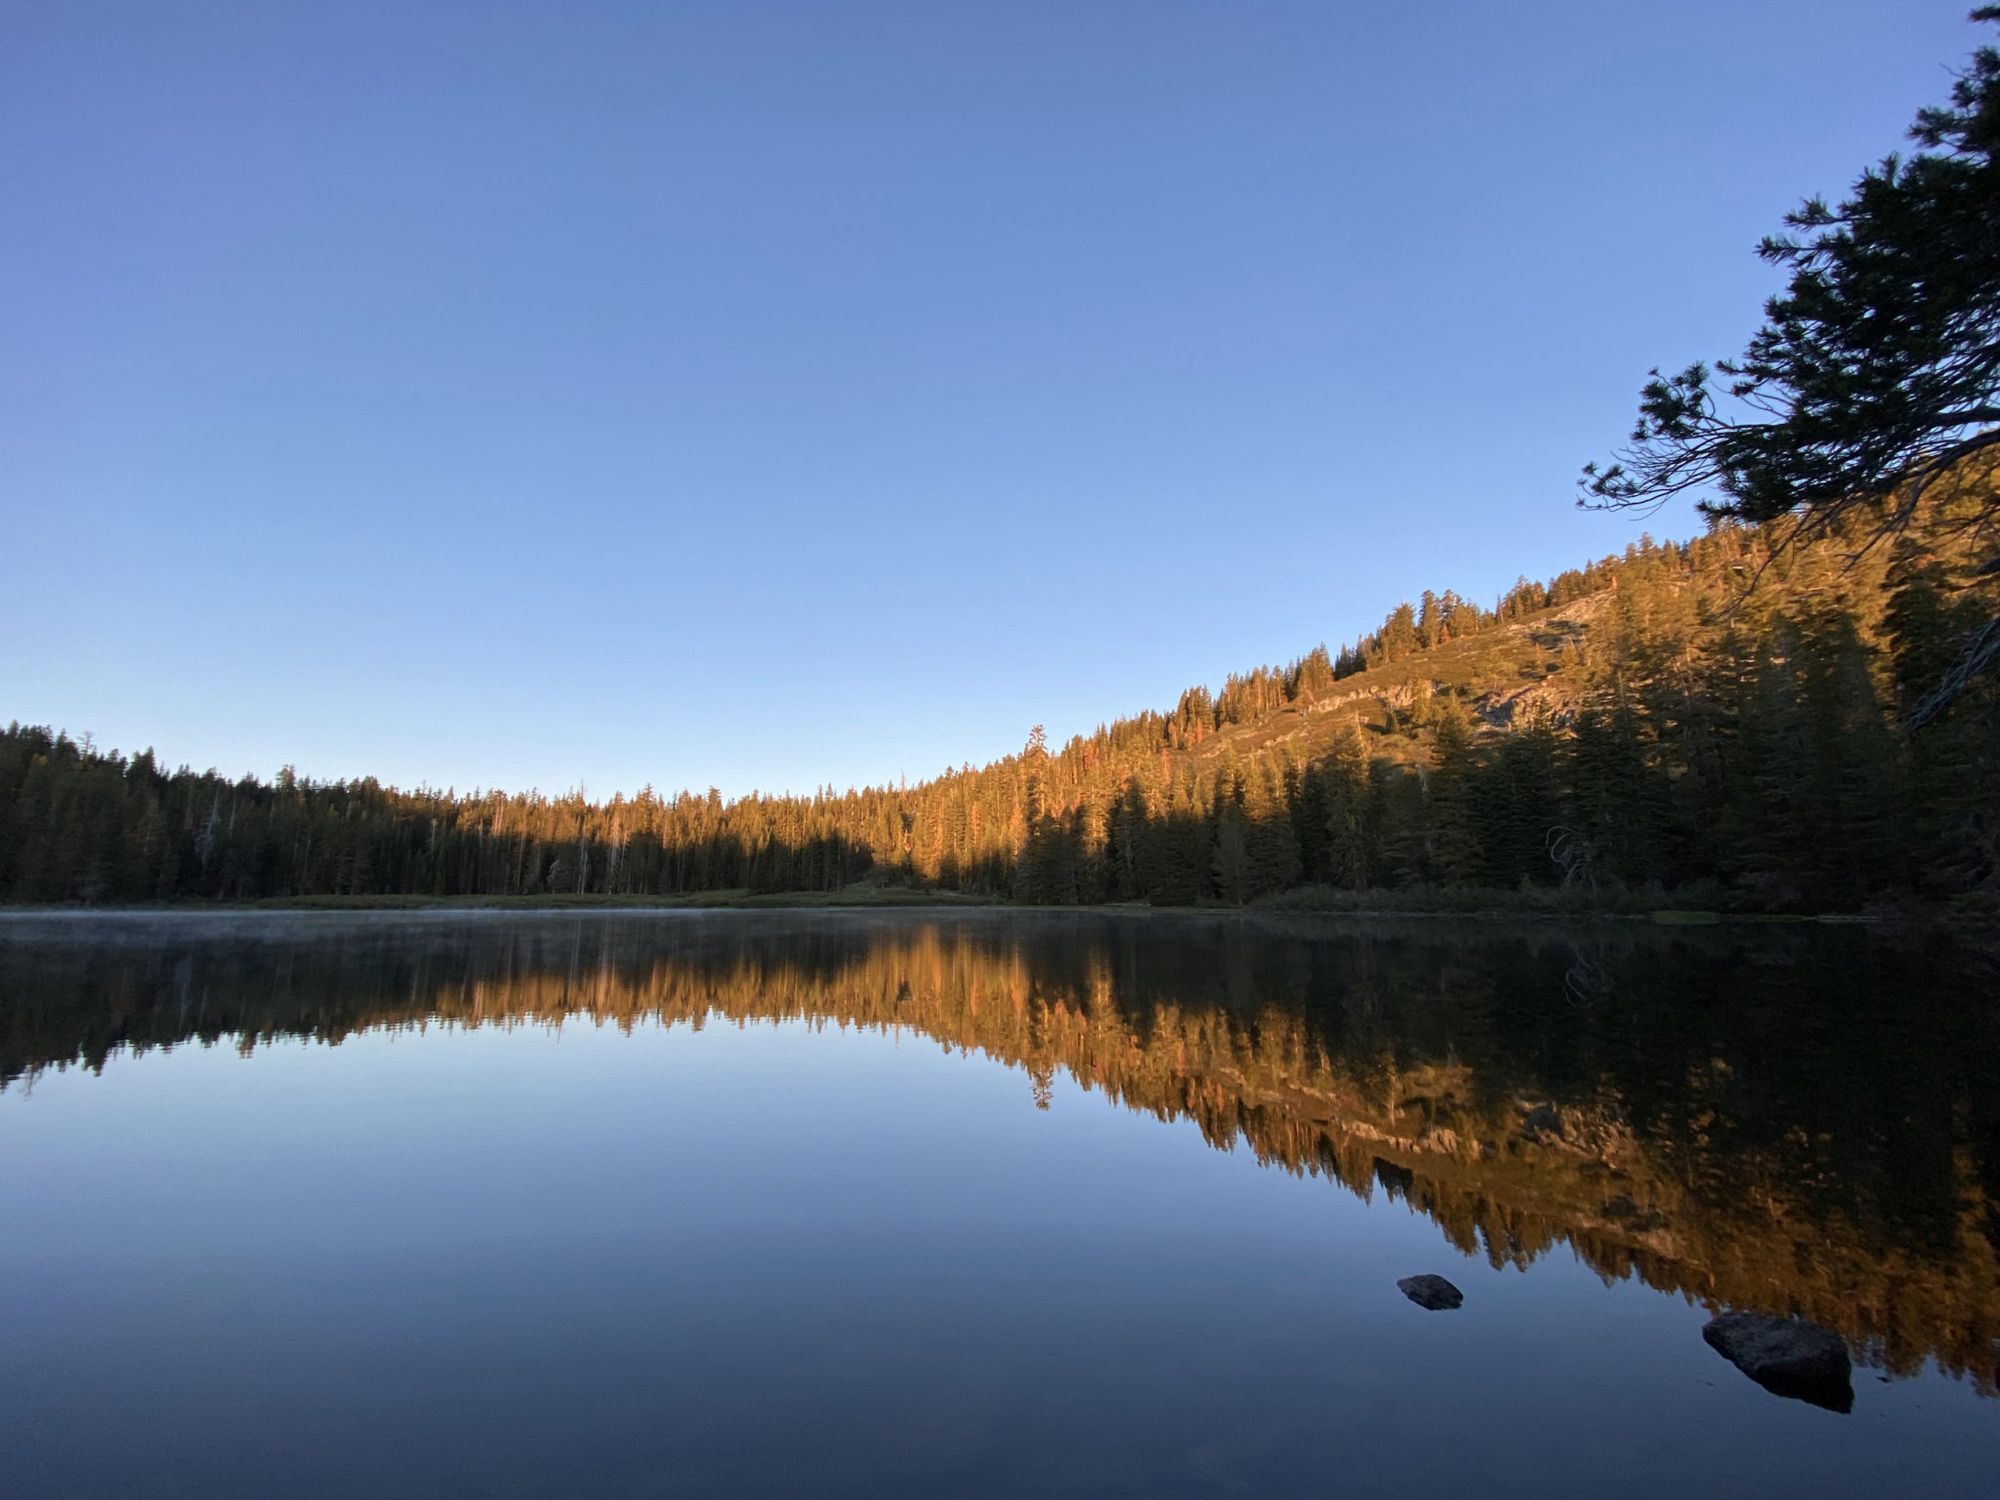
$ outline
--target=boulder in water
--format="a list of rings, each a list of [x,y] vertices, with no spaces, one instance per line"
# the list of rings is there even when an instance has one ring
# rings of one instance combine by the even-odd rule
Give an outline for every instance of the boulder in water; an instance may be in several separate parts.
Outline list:
[[[1852,1410],[1851,1359],[1844,1341],[1831,1330],[1806,1320],[1732,1311],[1715,1317],[1703,1327],[1703,1339],[1753,1380],[1775,1393],[1841,1412]]]
[[[1396,1284],[1406,1297],[1427,1310],[1448,1310],[1460,1307],[1464,1296],[1456,1286],[1442,1276],[1425,1273],[1401,1279]]]

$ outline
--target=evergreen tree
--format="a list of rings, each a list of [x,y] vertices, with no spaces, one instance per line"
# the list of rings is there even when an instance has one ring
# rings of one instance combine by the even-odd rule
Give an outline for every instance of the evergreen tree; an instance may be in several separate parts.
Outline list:
[[[1430,829],[1426,862],[1429,877],[1450,884],[1475,884],[1485,871],[1475,820],[1475,780],[1480,772],[1475,759],[1472,727],[1464,708],[1454,697],[1444,697],[1437,708],[1437,729],[1434,743],[1435,765],[1429,780],[1428,814]]]
[[[1370,883],[1375,868],[1370,839],[1372,782],[1369,753],[1359,719],[1352,718],[1346,730],[1335,738],[1333,749],[1320,774],[1328,807],[1326,818],[1328,842],[1326,879],[1345,889],[1363,889]]]
[[[1300,845],[1276,771],[1267,764],[1248,780],[1242,806],[1247,822],[1247,851],[1249,884],[1252,896],[1279,891],[1297,883],[1302,869]]]

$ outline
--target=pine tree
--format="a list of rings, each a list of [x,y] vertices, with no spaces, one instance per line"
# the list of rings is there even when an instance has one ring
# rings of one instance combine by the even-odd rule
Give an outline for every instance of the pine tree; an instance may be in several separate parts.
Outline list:
[[[1247,836],[1248,878],[1252,896],[1284,890],[1298,881],[1302,866],[1299,842],[1278,778],[1268,764],[1247,779],[1243,809],[1248,823]]]
[[[1486,878],[1497,886],[1510,887],[1523,883],[1546,883],[1555,875],[1548,852],[1549,837],[1562,820],[1556,736],[1546,723],[1534,722],[1517,729],[1501,742],[1495,766],[1476,780],[1474,816],[1485,861]]]
[[[1326,878],[1338,887],[1363,890],[1370,882],[1374,869],[1369,831],[1371,786],[1370,757],[1359,718],[1352,718],[1346,731],[1335,738],[1332,750],[1320,773],[1327,803],[1326,824],[1327,835]]]
[[[1247,903],[1253,890],[1249,844],[1248,821],[1241,808],[1232,803],[1224,807],[1217,816],[1213,860],[1213,887],[1218,900],[1230,905],[1241,906]]]
[[[1290,812],[1303,878],[1315,882],[1329,881],[1330,819],[1331,812],[1324,769],[1319,766],[1288,765],[1286,769],[1286,800]]]
[[[1906,791],[1907,827],[1917,884],[1933,893],[1972,888],[2000,879],[2000,811],[1994,789],[2000,782],[2000,690],[1991,680],[1976,682],[1908,738]],[[1893,688],[1898,709],[1906,721],[1962,655],[1965,643],[1981,626],[1981,610],[1940,559],[1915,539],[1904,538],[1892,564],[1885,624],[1889,633]]]
[[[1451,885],[1476,883],[1482,875],[1484,863],[1474,818],[1474,780],[1477,773],[1472,726],[1465,710],[1456,698],[1446,697],[1439,701],[1434,749],[1435,765],[1429,779],[1429,832],[1427,866],[1431,877]]]

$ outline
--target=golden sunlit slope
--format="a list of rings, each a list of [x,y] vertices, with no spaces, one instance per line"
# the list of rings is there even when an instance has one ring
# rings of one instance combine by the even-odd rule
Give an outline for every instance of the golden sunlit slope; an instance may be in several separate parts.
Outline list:
[[[1038,727],[1020,752],[915,783],[727,800],[714,792],[612,796],[401,791],[378,783],[232,780],[102,751],[33,725],[0,732],[0,899],[29,902],[186,899],[664,897],[714,891],[835,892],[861,881],[1044,904],[1244,904],[1293,889],[1680,892],[1699,902],[1769,909],[1853,910],[1879,898],[1978,896],[2000,888],[2000,824],[1992,804],[2000,695],[1978,682],[1920,736],[1909,733],[1913,707],[1933,698],[2000,587],[1975,558],[1965,521],[1944,510],[1884,541],[1862,516],[1848,529],[1721,525],[1686,543],[1641,543],[1543,582],[1523,581],[1490,606],[1428,589],[1360,641],[1187,690],[1171,708],[1136,713],[1052,747]]]
[[[1397,736],[1398,728],[1423,727],[1423,700],[1453,693],[1466,699],[1481,730],[1495,734],[1540,715],[1561,723],[1589,690],[1590,645],[1594,628],[1616,602],[1615,586],[1559,608],[1551,608],[1338,680],[1333,686],[1273,709],[1250,721],[1224,725],[1188,752],[1191,764],[1206,767],[1232,757],[1247,758],[1274,752],[1310,760],[1321,758],[1355,718],[1379,736],[1376,753],[1407,760],[1417,741]]]

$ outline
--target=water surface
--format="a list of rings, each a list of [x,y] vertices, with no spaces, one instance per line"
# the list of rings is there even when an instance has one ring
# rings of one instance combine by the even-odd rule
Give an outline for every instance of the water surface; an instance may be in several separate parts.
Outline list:
[[[490,913],[0,919],[0,1446],[13,1496],[459,1496],[735,1494],[1987,1494],[1999,1458],[2000,1220],[2000,1022],[1977,977],[1945,958],[1845,932],[1262,921],[1130,913]],[[1806,1314],[1842,1332],[1858,1360],[1848,1414],[1768,1394],[1702,1343],[1707,1316],[1725,1307]],[[1394,1283],[1430,1270],[1465,1290],[1463,1309],[1422,1311]]]

